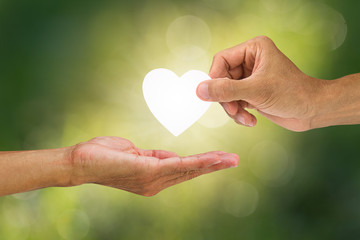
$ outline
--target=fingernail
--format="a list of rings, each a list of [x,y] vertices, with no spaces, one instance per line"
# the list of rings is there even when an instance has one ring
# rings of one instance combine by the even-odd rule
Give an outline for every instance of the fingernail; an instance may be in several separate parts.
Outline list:
[[[223,161],[219,160],[217,161],[216,161],[212,163],[207,166],[208,168],[217,164],[221,163]]]
[[[228,103],[222,103],[223,105],[223,107],[228,114],[229,112],[229,107]]]
[[[199,96],[203,99],[208,100],[210,99],[208,88],[208,84],[206,83],[201,83],[198,87],[198,92]]]
[[[241,124],[246,125],[245,122],[244,116],[240,114],[241,115],[237,115],[237,119]]]
[[[226,154],[222,156],[221,155],[221,159],[222,161],[227,160],[234,160],[238,157],[236,155],[232,154]]]
[[[252,118],[249,124],[248,125],[248,126],[253,127],[255,124],[255,120]]]
[[[238,156],[234,154],[225,154],[227,155],[223,155],[221,158],[222,161],[232,162],[233,164],[227,167],[233,168],[238,166],[237,161],[236,161],[238,158]]]

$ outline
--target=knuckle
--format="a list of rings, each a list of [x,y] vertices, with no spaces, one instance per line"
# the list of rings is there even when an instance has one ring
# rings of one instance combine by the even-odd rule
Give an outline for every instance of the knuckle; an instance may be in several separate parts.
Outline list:
[[[220,90],[222,87],[222,82],[220,81],[216,81],[212,82],[213,81],[209,82],[209,86],[208,84],[210,98],[216,101],[217,100],[219,100],[221,96],[220,95]]]
[[[261,36],[257,36],[255,39],[261,42],[268,43],[272,43],[273,42],[272,39],[267,36],[263,35],[259,35]]]
[[[222,101],[227,101],[232,100],[235,90],[234,81],[230,80],[223,80],[221,81],[220,81],[218,86],[216,89],[216,97]]]
[[[224,86],[224,89],[226,89],[229,91],[227,92],[233,93],[235,88],[235,81],[233,80],[227,80],[223,82]]]
[[[213,56],[213,60],[214,62],[221,58],[221,53],[223,52],[219,52],[217,53]]]
[[[196,171],[200,169],[206,168],[208,164],[208,162],[207,161],[204,161],[200,162]]]

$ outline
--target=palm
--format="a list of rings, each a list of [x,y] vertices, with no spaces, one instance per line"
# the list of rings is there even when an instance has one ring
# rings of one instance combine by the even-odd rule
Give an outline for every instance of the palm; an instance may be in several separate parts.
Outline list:
[[[238,159],[237,155],[220,152],[213,152],[195,155],[187,157],[180,157],[176,154],[172,152],[160,150],[145,150],[135,147],[135,145],[126,139],[115,137],[98,137],[84,143],[79,144],[74,152],[73,163],[81,170],[77,172],[77,178],[83,178],[88,177],[87,182],[96,183],[121,189],[138,194],[149,196],[153,195],[165,188],[201,175],[207,173],[237,165]]]
[[[111,151],[126,153],[138,155],[143,155],[145,151],[140,151],[133,143],[126,139],[118,137],[99,137],[92,139],[86,143],[91,144],[98,145],[99,149],[96,150],[98,150],[102,149],[104,155],[108,154],[110,150]]]

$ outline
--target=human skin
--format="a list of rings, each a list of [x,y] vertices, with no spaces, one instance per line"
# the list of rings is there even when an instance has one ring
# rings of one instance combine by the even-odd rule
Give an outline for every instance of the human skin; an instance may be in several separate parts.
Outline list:
[[[67,187],[81,185],[87,183],[93,183],[120,189],[144,196],[152,196],[164,189],[173,185],[186,181],[204,174],[231,167],[236,167],[239,160],[237,155],[219,151],[211,152],[185,157],[181,157],[172,152],[160,150],[145,150],[138,148],[130,141],[119,137],[98,137],[74,146],[56,149],[12,152],[0,152],[0,196],[48,187]]]
[[[204,101],[220,102],[229,116],[238,124],[251,127],[256,125],[258,119],[245,109],[256,109],[258,113],[264,116],[276,124],[292,131],[302,131],[335,125],[360,124],[360,74],[349,75],[335,80],[324,80],[311,77],[302,72],[299,68],[279,50],[271,39],[265,36],[260,36],[236,46],[222,51],[215,55],[209,74],[212,79],[203,82],[198,85],[197,94]]]

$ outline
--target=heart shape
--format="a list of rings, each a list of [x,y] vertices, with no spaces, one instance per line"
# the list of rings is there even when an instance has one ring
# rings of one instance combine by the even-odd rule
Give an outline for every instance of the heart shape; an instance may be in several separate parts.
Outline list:
[[[174,135],[178,136],[197,121],[208,109],[211,103],[200,100],[196,94],[196,89],[199,83],[210,78],[208,75],[201,71],[195,70],[191,70],[187,72],[179,78],[176,74],[169,70],[160,68],[150,71],[145,77],[143,84],[143,94],[146,102],[150,110],[160,123]]]

